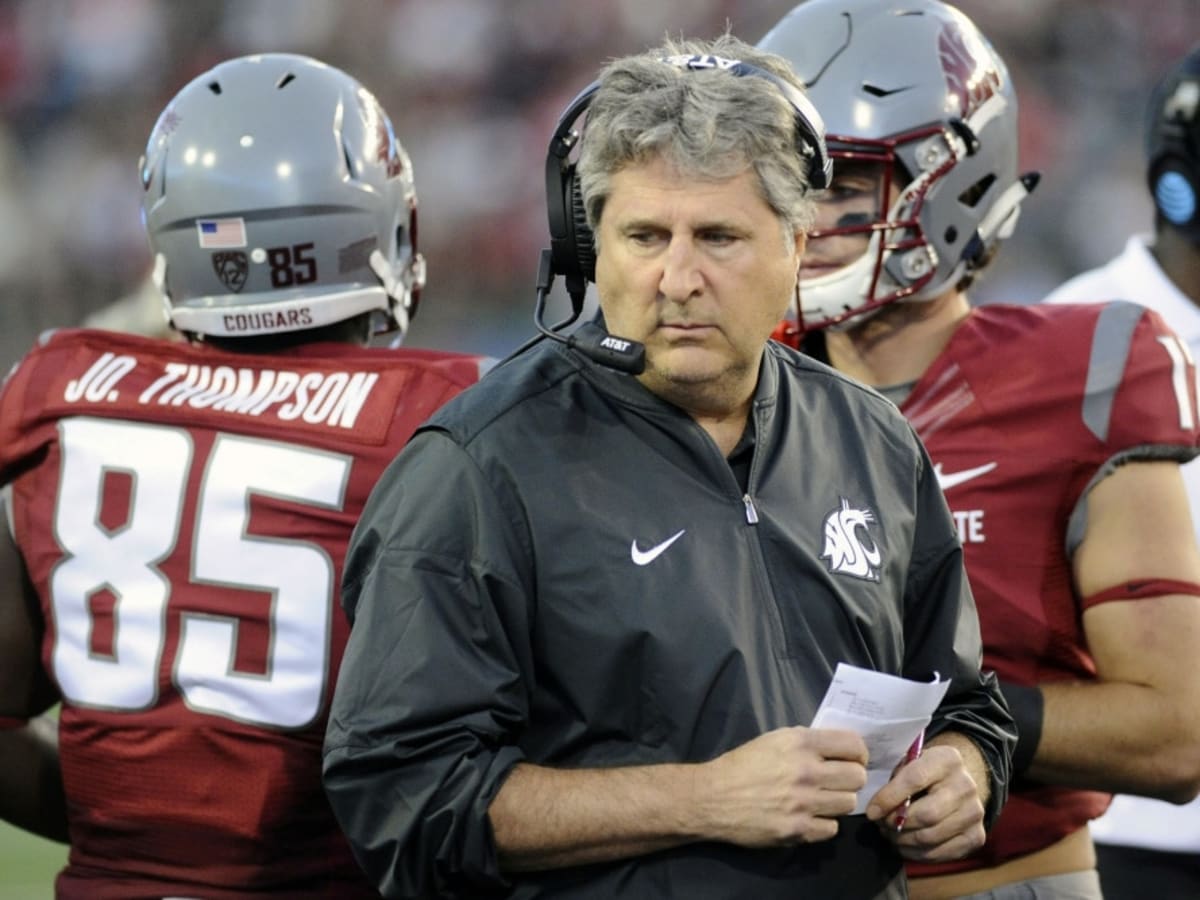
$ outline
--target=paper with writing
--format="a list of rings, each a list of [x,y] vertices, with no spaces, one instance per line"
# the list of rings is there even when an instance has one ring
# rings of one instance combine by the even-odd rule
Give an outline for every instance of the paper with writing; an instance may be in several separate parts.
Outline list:
[[[863,813],[874,794],[886,784],[920,731],[931,722],[932,715],[946,693],[950,682],[936,677],[930,682],[919,682],[846,664],[839,663],[825,696],[813,719],[811,727],[851,730],[863,737],[868,749],[867,783],[859,793],[854,815]]]

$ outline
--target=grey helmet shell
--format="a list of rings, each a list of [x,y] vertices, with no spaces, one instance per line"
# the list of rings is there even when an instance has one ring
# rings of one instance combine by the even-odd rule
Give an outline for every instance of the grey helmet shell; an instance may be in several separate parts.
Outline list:
[[[886,213],[886,227],[872,222],[869,249],[857,263],[830,274],[801,282],[801,303],[804,328],[843,323],[898,299],[921,300],[937,297],[985,264],[997,244],[1012,233],[1022,201],[1037,179],[1018,177],[1017,101],[1006,65],[975,25],[957,9],[936,0],[807,0],[796,7],[759,42],[760,47],[786,57],[807,86],[808,94],[825,119],[829,149],[836,169],[838,158],[873,158],[899,165],[911,181]]]
[[[383,108],[369,91],[346,73],[312,58],[289,54],[262,54],[229,60],[192,80],[168,103],[151,133],[141,164],[144,221],[154,259],[154,276],[163,293],[167,320],[185,334],[237,337],[310,329],[372,311],[375,331],[406,330],[424,281],[424,262],[416,246],[416,196],[411,164]]]

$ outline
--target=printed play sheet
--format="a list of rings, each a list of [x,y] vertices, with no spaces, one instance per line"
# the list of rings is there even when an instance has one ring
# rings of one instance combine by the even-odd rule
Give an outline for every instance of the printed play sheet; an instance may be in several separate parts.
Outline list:
[[[851,730],[863,737],[869,753],[867,783],[859,793],[854,814],[863,813],[874,794],[885,785],[918,736],[928,724],[950,685],[948,680],[940,680],[937,675],[929,682],[919,682],[846,664],[839,663],[827,692],[812,721],[812,727]]]

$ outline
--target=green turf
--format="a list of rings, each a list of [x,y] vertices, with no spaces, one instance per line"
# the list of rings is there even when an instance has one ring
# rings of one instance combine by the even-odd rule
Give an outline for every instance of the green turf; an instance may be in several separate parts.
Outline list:
[[[0,822],[0,900],[52,900],[54,877],[66,862],[67,846],[42,839]]]

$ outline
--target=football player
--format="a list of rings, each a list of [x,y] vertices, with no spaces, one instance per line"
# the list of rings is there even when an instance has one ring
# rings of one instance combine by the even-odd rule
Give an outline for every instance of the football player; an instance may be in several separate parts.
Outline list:
[[[1046,302],[1094,302],[1105,297],[1120,296],[1155,309],[1188,345],[1193,359],[1200,353],[1200,92],[1200,47],[1198,43],[1163,75],[1150,95],[1144,137],[1148,183],[1156,211],[1154,235],[1133,234],[1120,254],[1098,268],[1077,275],[1051,293]],[[1097,844],[1098,869],[1105,895],[1113,899],[1143,895],[1200,898],[1200,798],[1182,807],[1143,797],[1120,795],[1091,829]],[[1200,527],[1200,461],[1184,466],[1194,525]]]
[[[972,307],[965,292],[1015,226],[1020,206],[1037,179],[1017,171],[1017,101],[1005,64],[966,15],[936,0],[808,0],[785,17],[759,44],[790,59],[826,122],[836,171],[810,239],[799,285],[797,317],[776,332],[893,398],[929,449],[961,537],[984,640],[984,666],[996,670],[1020,731],[1011,795],[983,850],[959,863],[909,866],[913,897],[970,896],[1016,884],[1038,897],[1100,897],[1087,821],[1103,812],[1114,790],[1184,802],[1200,790],[1200,683],[1191,673],[1200,649],[1200,566],[1179,465],[1197,455],[1197,381],[1191,355],[1155,312],[1130,304]],[[921,803],[914,802],[897,843],[912,858],[924,841]]]
[[[403,335],[416,309],[425,269],[416,244],[416,199],[411,164],[376,97],[346,73],[308,57],[271,53],[226,61],[187,84],[161,113],[140,166],[144,217],[167,318],[188,343],[84,329],[53,332],[20,361],[0,391],[0,474],[17,551],[0,553],[5,590],[0,637],[0,710],[10,746],[31,736],[21,724],[61,699],[58,745],[71,851],[57,882],[58,898],[373,896],[330,812],[318,776],[327,709],[349,629],[337,599],[346,546],[370,487],[419,423],[447,399],[478,378],[486,360],[444,352],[367,347],[374,332]],[[48,777],[44,830],[55,835],[53,777]],[[41,773],[51,740],[27,764]]]

